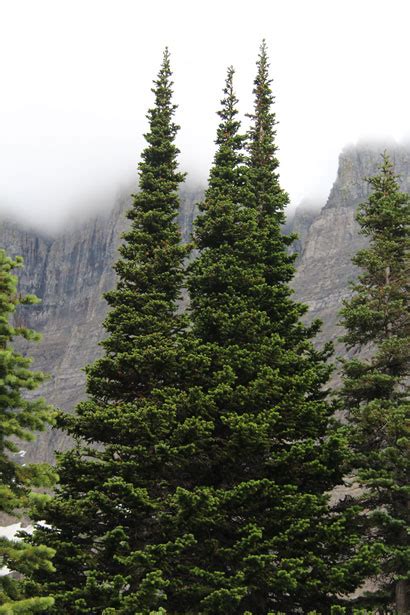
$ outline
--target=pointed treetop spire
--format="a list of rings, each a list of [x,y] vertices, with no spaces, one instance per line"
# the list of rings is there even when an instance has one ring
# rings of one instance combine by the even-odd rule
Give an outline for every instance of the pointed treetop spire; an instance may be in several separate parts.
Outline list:
[[[231,121],[234,119],[238,112],[236,107],[238,103],[238,100],[235,94],[234,89],[233,81],[235,72],[233,66],[229,66],[227,70],[227,74],[225,82],[225,86],[223,90],[224,97],[221,101],[222,108],[218,111],[218,114],[222,120],[226,120]],[[219,141],[218,136],[220,136],[218,130],[217,139],[217,144]]]
[[[276,132],[275,127],[277,123],[275,114],[271,108],[275,99],[273,95],[271,85],[273,80],[269,78],[269,70],[270,66],[267,53],[267,46],[264,38],[260,46],[258,59],[256,64],[257,68],[257,73],[254,82],[253,95],[254,93],[254,110],[253,114],[248,114],[252,122],[252,126],[249,132],[249,149],[251,157],[251,161],[254,166],[261,166],[265,161],[267,156],[272,158],[277,149],[275,142]],[[270,146],[267,152],[263,149],[269,144]],[[275,158],[276,166],[279,165]]]
[[[269,76],[269,64],[266,41],[264,39],[261,44],[257,64],[257,73],[255,78],[253,91],[254,97],[254,112],[248,115],[251,121],[248,137],[247,149],[249,154],[248,161],[249,172],[254,204],[258,208],[266,213],[276,215],[280,224],[284,223],[284,210],[288,202],[288,195],[280,188],[278,171],[279,163],[276,154],[278,147],[276,143],[276,128],[277,122],[275,113],[272,108],[275,100],[271,86],[272,80]]]
[[[214,158],[214,163],[211,169],[209,179],[209,187],[206,194],[206,200],[213,198],[229,198],[235,203],[238,199],[238,189],[243,183],[243,171],[241,167],[244,162],[243,150],[245,137],[239,133],[241,123],[237,118],[238,112],[237,107],[238,101],[234,89],[234,77],[235,71],[233,67],[228,66],[220,111],[217,112],[221,120],[217,129],[216,143],[217,149]]]
[[[266,39],[262,39],[257,64],[258,69],[258,74],[264,75],[267,82],[271,84],[272,80],[269,80],[268,72],[270,66],[268,58],[267,46]]]
[[[171,75],[170,59],[170,55],[169,48],[166,46],[164,49],[163,54],[162,61],[159,73],[159,76],[163,74],[169,76]]]

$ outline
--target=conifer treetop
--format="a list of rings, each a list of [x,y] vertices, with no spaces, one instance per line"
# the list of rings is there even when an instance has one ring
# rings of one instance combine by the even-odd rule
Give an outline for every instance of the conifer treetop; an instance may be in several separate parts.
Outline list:
[[[241,166],[244,162],[243,150],[245,137],[239,133],[241,123],[237,117],[238,113],[237,107],[238,101],[234,89],[234,69],[231,65],[227,70],[227,74],[221,102],[221,107],[218,112],[220,119],[215,142],[217,147],[209,177],[208,189],[206,193],[206,200],[221,198],[226,198],[237,202],[238,198],[237,189],[244,184],[243,170]]]
[[[143,135],[148,145],[141,154],[141,160],[138,166],[140,174],[139,182],[140,192],[134,196],[134,207],[144,207],[144,198],[148,200],[145,207],[155,207],[155,202],[148,198],[148,194],[159,195],[162,188],[168,195],[168,189],[174,191],[185,178],[185,174],[178,171],[178,163],[177,158],[179,151],[174,142],[175,137],[180,127],[173,120],[177,106],[172,102],[173,90],[172,74],[170,64],[170,55],[167,47],[163,55],[162,63],[152,90],[154,97],[154,106],[148,110],[147,117],[149,124],[149,131]],[[164,207],[164,202],[162,198],[158,202],[158,207]],[[171,198],[170,205],[175,206],[175,200]],[[131,210],[128,216],[132,219],[134,215]]]
[[[266,41],[264,39],[261,44],[257,64],[257,73],[254,82],[253,92],[255,99],[255,104],[254,113],[247,115],[255,122],[249,132],[250,142],[249,150],[250,150],[252,164],[256,166],[261,166],[269,160],[266,154],[274,155],[278,148],[274,141],[276,134],[275,125],[277,124],[276,115],[272,108],[275,98],[272,91],[271,85],[273,81],[269,76],[270,63],[268,58]],[[270,145],[269,151],[264,152],[262,146]],[[279,163],[275,157],[274,163],[277,167]]]
[[[253,91],[254,97],[254,108],[252,113],[248,114],[251,123],[247,136],[248,163],[252,190],[252,199],[255,205],[268,215],[274,214],[282,225],[285,220],[284,210],[289,201],[287,193],[280,187],[278,170],[279,161],[276,155],[278,148],[276,141],[276,115],[273,109],[275,98],[272,91],[272,80],[269,76],[269,70],[270,66],[267,51],[266,41],[263,39],[257,62],[257,73],[255,78]]]

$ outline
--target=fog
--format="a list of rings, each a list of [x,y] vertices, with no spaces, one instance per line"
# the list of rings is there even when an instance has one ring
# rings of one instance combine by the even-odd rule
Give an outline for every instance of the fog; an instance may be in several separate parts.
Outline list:
[[[251,110],[255,63],[261,38],[267,38],[276,104],[281,180],[294,205],[303,199],[324,201],[336,174],[338,154],[345,145],[367,137],[408,141],[410,133],[410,89],[408,76],[410,5],[404,0],[391,0],[388,5],[380,0],[209,0],[205,2],[158,0],[154,2],[131,0],[6,0],[0,4],[1,95],[0,100],[0,214],[14,216],[49,232],[100,208],[109,208],[122,186],[136,184],[136,169],[147,125],[145,115],[152,102],[151,85],[160,63],[164,46],[170,47],[178,110],[180,163],[193,183],[205,182],[213,154],[218,109],[227,65],[236,67],[236,86],[242,117]]]

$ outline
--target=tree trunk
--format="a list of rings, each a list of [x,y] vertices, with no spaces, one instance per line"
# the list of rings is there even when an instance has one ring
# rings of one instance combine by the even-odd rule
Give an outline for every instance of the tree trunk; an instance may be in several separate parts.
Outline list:
[[[410,597],[409,586],[408,581],[404,580],[399,580],[396,585],[395,590],[396,607],[398,615],[410,615]]]
[[[385,270],[385,285],[388,286],[390,285],[390,275],[391,271],[389,266],[388,264]],[[391,337],[392,329],[392,321],[388,320],[386,328],[386,334],[389,339]],[[390,313],[389,312],[389,296],[387,293],[385,296],[386,310],[386,314]]]

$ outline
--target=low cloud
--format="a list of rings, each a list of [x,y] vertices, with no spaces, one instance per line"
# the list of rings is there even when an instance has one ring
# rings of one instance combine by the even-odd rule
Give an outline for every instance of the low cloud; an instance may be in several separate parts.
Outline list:
[[[400,139],[409,139],[410,87],[407,83],[407,30],[410,8],[406,3],[392,0],[387,11],[382,0],[353,1],[301,0],[255,0],[250,11],[247,0],[210,1],[199,5],[185,0],[175,3],[159,0],[154,4],[124,0],[120,4],[111,0],[62,0],[58,4],[51,0],[20,0],[0,6],[0,18],[5,27],[0,40],[0,55],[7,60],[2,69],[2,96],[0,102],[0,214],[9,215],[54,233],[69,219],[75,219],[111,206],[120,187],[137,181],[137,163],[144,144],[142,135],[147,129],[146,111],[152,104],[151,84],[160,64],[163,47],[170,46],[175,85],[175,101],[179,106],[176,118],[182,129],[178,136],[181,170],[188,171],[194,183],[204,183],[212,160],[218,109],[227,65],[236,67],[236,88],[242,120],[252,108],[252,91],[258,47],[263,36],[268,43],[276,104],[281,183],[291,196],[292,207],[305,197],[325,200],[336,174],[338,155],[346,142],[356,142],[360,136],[385,134]]]

